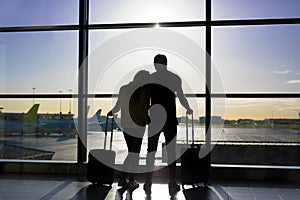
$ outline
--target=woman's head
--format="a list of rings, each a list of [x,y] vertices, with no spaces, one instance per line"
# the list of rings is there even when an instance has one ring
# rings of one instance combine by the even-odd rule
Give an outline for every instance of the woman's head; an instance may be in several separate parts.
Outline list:
[[[139,73],[138,71],[134,77],[133,81],[139,83],[144,83],[148,80],[150,73],[148,71],[144,70],[140,70]]]

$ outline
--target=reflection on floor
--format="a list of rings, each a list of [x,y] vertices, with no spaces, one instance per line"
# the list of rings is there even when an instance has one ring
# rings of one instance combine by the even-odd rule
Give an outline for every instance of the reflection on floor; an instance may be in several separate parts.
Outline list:
[[[142,188],[142,181],[139,179],[140,187],[134,191],[132,196],[125,192],[122,196],[117,191],[118,187],[116,183],[111,186],[104,186],[92,185],[86,181],[85,177],[48,175],[14,174],[2,174],[0,177],[0,199],[16,200],[17,199],[27,200],[40,199],[45,200],[49,199],[60,200],[70,199],[75,200],[117,200],[121,199],[150,200],[162,200],[166,199],[185,200],[243,200],[296,200],[300,199],[300,183],[288,183],[253,181],[230,181],[214,180],[210,182],[208,188],[201,186],[194,188],[190,186],[185,186],[185,190],[181,190],[174,198],[170,198],[168,191],[168,187],[167,183],[161,180],[156,180],[152,187],[152,196],[147,198]]]

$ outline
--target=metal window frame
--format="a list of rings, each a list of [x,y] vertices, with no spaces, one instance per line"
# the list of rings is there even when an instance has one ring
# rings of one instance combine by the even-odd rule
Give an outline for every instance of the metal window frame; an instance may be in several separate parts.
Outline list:
[[[79,0],[79,25],[73,25],[29,26],[7,27],[0,27],[0,33],[19,32],[70,31],[74,30],[79,32],[79,47],[78,51],[79,59],[79,87],[78,94],[0,94],[0,98],[69,98],[78,97],[78,107],[81,107],[83,112],[80,112],[78,118],[81,122],[78,130],[86,134],[87,129],[86,125],[87,115],[87,98],[93,97],[100,98],[108,98],[117,97],[117,94],[104,94],[88,95],[88,72],[88,66],[83,64],[88,55],[88,42],[89,30],[120,29],[145,28],[153,28],[158,23],[122,23],[100,24],[89,24],[89,0]],[[300,24],[300,18],[258,19],[232,20],[212,20],[211,16],[212,10],[211,0],[205,0],[206,5],[206,19],[202,21],[164,22],[159,22],[160,27],[205,27],[206,47],[207,54],[210,55],[206,59],[206,88],[205,93],[186,94],[187,97],[192,97],[205,98],[206,131],[207,133],[206,137],[209,144],[210,144],[211,134],[210,126],[211,110],[211,98],[293,98],[300,98],[300,93],[227,93],[223,94],[219,93],[211,93],[211,61],[210,57],[212,52],[212,27],[242,26],[275,25]],[[78,137],[77,158],[77,162],[82,163],[86,161],[87,150],[82,141]]]

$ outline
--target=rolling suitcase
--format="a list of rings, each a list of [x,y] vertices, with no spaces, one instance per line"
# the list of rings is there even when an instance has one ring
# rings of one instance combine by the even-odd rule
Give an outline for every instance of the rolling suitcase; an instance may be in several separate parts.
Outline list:
[[[94,149],[90,150],[88,158],[87,169],[87,180],[94,184],[100,184],[104,185],[105,184],[112,185],[112,184],[114,180],[114,166],[115,162],[116,154],[112,149],[113,132],[113,128],[114,122],[113,117],[111,120],[112,126],[111,124],[111,128],[110,147],[108,151],[106,148],[107,135],[109,118],[107,115],[106,122],[105,136],[104,143],[104,149]]]
[[[201,158],[199,157],[199,153],[201,146],[201,144],[195,144],[194,141],[194,134],[193,113],[192,115],[192,144],[188,144],[188,115],[186,115],[186,141],[187,147],[186,147],[182,149],[181,164],[181,181],[183,189],[184,189],[184,185],[192,185],[193,187],[199,184],[200,183],[204,183],[204,186],[208,186],[207,185],[209,179],[210,157],[210,153],[205,156],[206,157]]]

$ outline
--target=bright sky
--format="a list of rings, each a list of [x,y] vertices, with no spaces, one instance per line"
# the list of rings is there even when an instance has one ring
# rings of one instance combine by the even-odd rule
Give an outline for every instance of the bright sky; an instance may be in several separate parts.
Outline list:
[[[224,92],[217,87],[214,81],[217,77],[216,70],[220,74],[226,92],[235,93],[270,93],[300,93],[300,25],[285,25],[279,26],[223,27],[215,27],[212,32],[213,50],[213,92]],[[59,93],[58,90],[68,94],[75,86],[77,78],[78,58],[78,31],[68,31],[54,32],[0,33],[0,93],[33,93],[32,87],[36,88],[34,93]],[[90,0],[90,23],[148,22],[205,20],[204,0],[167,0],[163,1],[155,0],[150,1],[142,0]],[[1,0],[0,5],[0,26],[54,25],[59,24],[78,24],[78,0]],[[234,19],[300,17],[300,1],[296,0],[213,0],[213,19]],[[300,111],[300,100],[296,99],[256,100],[241,99],[236,101],[227,102],[226,118],[269,118],[272,112],[279,117],[297,118]],[[143,52],[143,57],[137,53],[118,60],[122,65],[122,69],[114,71],[114,80],[123,80],[126,75],[121,72],[134,66],[149,65],[152,61],[154,52]],[[104,42],[127,30],[106,30],[100,31],[92,30],[90,34],[90,40],[89,47],[91,52]],[[197,28],[175,28],[169,29],[185,35],[200,46],[204,47],[205,36],[204,27]],[[7,112],[11,111],[22,112],[28,110],[32,104],[32,100],[5,100],[1,99],[0,106]],[[169,56],[170,68],[185,77],[193,77],[193,73],[185,70],[185,62],[177,56]],[[60,99],[54,100],[34,100],[41,103],[40,112],[58,112]],[[184,87],[191,86],[193,91],[203,92],[205,88],[201,80],[199,83],[193,82],[193,78],[185,78]],[[114,102],[105,100],[98,100],[94,108],[102,106],[107,109]],[[115,92],[117,88],[108,85],[98,88],[98,92]],[[69,108],[69,100],[63,99],[62,108],[63,112],[67,112]],[[197,102],[194,110],[198,110],[199,116],[204,112]],[[144,59],[131,61],[130,56],[136,56]],[[73,107],[77,103],[71,103]]]

